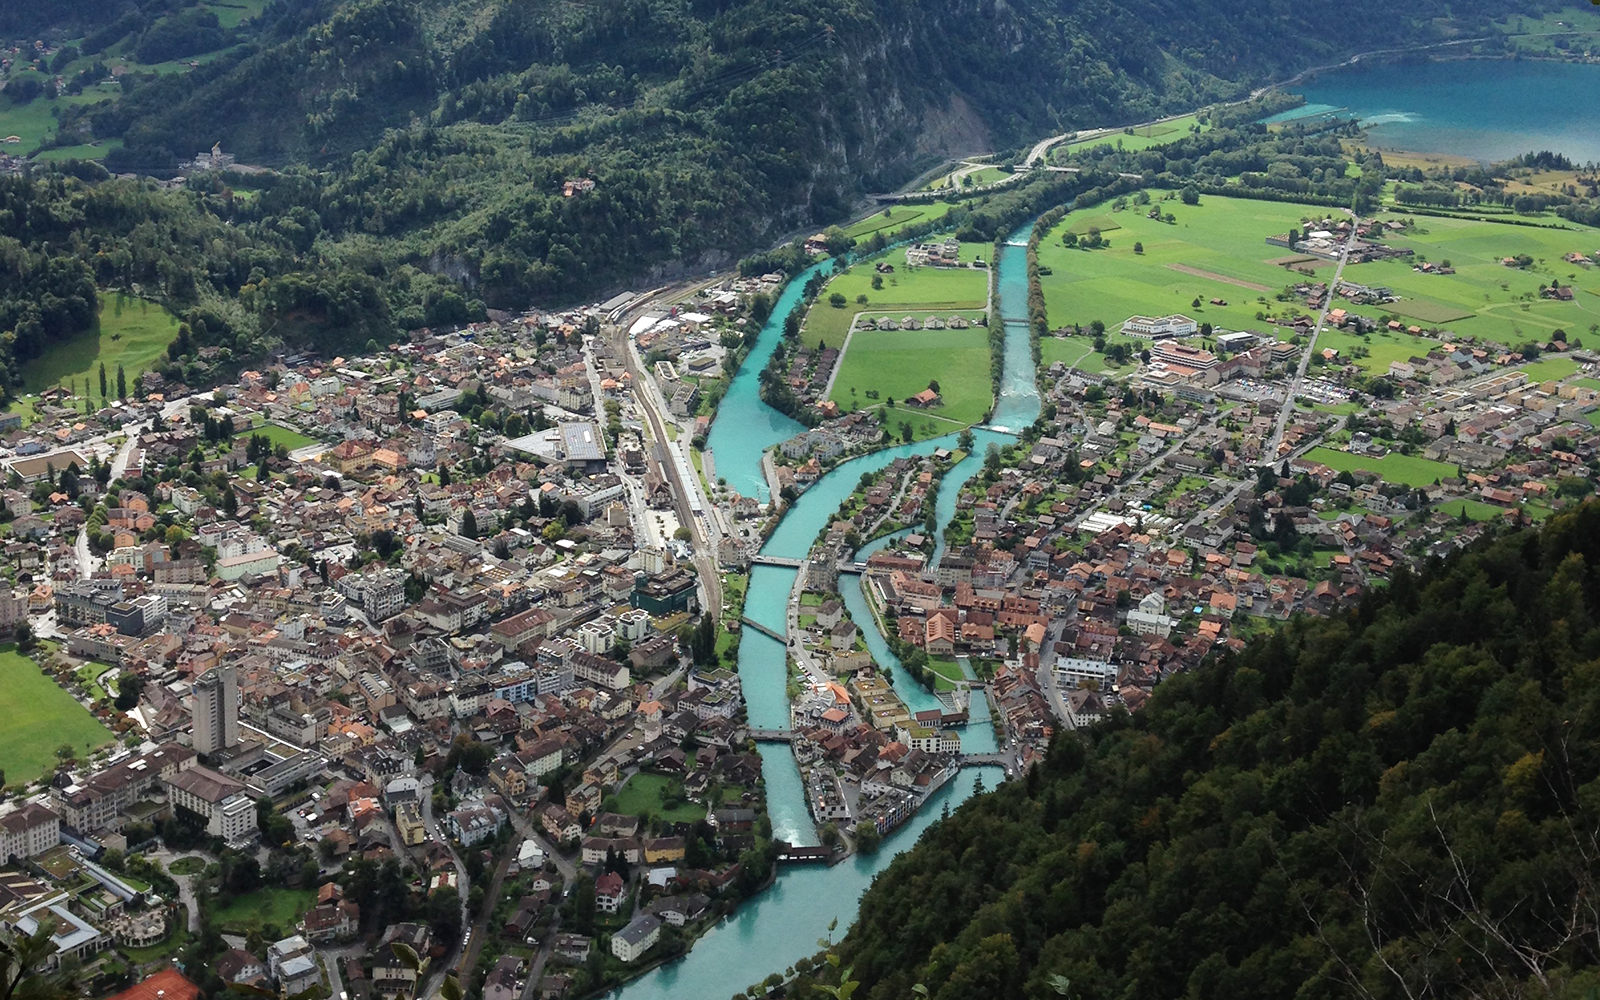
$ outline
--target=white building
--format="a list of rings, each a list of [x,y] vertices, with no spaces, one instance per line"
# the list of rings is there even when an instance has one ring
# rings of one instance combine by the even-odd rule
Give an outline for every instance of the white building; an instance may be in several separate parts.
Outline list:
[[[1057,686],[1066,691],[1087,687],[1097,691],[1111,691],[1117,676],[1117,669],[1112,663],[1073,657],[1058,657],[1054,669]]]
[[[321,984],[320,972],[313,947],[305,937],[296,935],[276,942],[268,948],[268,967],[271,975],[286,996],[295,996]]]
[[[641,957],[659,940],[662,924],[656,916],[644,914],[634,918],[630,923],[611,937],[611,947],[614,955],[623,962],[630,963]]]
[[[222,665],[206,672],[194,683],[191,712],[194,748],[202,754],[213,754],[236,745],[239,741],[238,726],[238,710],[239,700],[236,668],[231,665]]]
[[[31,803],[0,817],[0,865],[15,859],[31,858],[60,844],[60,819],[56,813],[42,805]]]
[[[1198,322],[1179,313],[1157,318],[1142,316],[1133,316],[1124,322],[1120,332],[1125,336],[1151,340],[1173,337],[1185,337],[1194,336],[1198,331]]]

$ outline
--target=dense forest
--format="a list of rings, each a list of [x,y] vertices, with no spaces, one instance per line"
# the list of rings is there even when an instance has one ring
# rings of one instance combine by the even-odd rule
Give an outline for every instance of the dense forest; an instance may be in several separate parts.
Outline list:
[[[1056,739],[1046,763],[941,821],[881,876],[863,899],[859,921],[838,950],[865,998],[903,1000],[920,982],[933,998],[1254,998],[1591,997],[1600,986],[1600,628],[1600,504],[1591,503],[1531,529],[1515,530],[1413,577],[1404,571],[1348,612],[1328,619],[1296,619],[1278,633],[1161,684],[1146,711]]]

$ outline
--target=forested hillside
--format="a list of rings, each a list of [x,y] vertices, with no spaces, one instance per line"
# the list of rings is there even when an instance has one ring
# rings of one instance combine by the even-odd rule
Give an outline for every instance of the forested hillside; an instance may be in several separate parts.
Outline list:
[[[258,207],[263,217],[296,205],[316,213],[316,238],[333,244],[378,239],[386,259],[416,261],[463,279],[491,306],[584,296],[646,271],[654,277],[722,265],[782,234],[841,219],[864,192],[892,188],[947,154],[1012,148],[1059,129],[1127,121],[1237,96],[1253,86],[1364,47],[1489,33],[1504,7],[1486,0],[1425,0],[1398,10],[1377,0],[1254,0],[1248,3],[1088,0],[631,0],[600,4],[526,0],[278,0],[233,30],[216,56],[187,73],[125,73],[117,100],[68,104],[58,109],[63,135],[124,142],[106,158],[109,169],[161,173],[218,141],[241,161],[289,170],[288,181]],[[92,17],[81,3],[27,6],[0,17],[0,25],[68,35],[85,29],[106,52],[152,45],[182,17],[205,18],[194,0],[117,0]],[[593,191],[568,198],[565,180],[595,180]]]
[[[861,985],[856,998],[904,1000],[920,982],[933,998],[1213,998],[1592,997],[1600,986],[1600,626],[1600,503],[1551,518],[1541,530],[1519,530],[1414,578],[1403,573],[1347,614],[1326,620],[1299,620],[1247,650],[1161,684],[1146,711],[1057,741],[1046,766],[958,809],[892,865],[863,898],[859,922],[839,949]]]

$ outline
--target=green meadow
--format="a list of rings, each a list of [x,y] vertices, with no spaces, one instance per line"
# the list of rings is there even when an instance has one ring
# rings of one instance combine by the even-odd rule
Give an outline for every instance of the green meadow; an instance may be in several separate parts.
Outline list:
[[[1153,202],[1177,221],[1171,225],[1146,218],[1147,207],[1130,204],[1120,212],[1103,203],[1069,214],[1041,242],[1039,253],[1047,311],[1053,327],[1102,321],[1113,331],[1130,315],[1164,315],[1178,311],[1219,328],[1273,331],[1272,320],[1256,320],[1256,312],[1287,319],[1295,305],[1276,302],[1275,293],[1306,278],[1274,262],[1290,255],[1263,240],[1329,211],[1316,206],[1207,196],[1191,207],[1177,200]],[[1563,262],[1565,253],[1600,249],[1600,231],[1580,227],[1547,228],[1448,218],[1418,217],[1415,230],[1385,238],[1393,246],[1411,248],[1419,258],[1455,267],[1456,275],[1425,275],[1413,271],[1410,259],[1347,266],[1345,280],[1392,288],[1402,300],[1385,306],[1355,306],[1337,299],[1339,307],[1375,318],[1393,312],[1426,329],[1433,326],[1514,345],[1530,339],[1542,341],[1559,327],[1574,337],[1589,335],[1600,316],[1600,303],[1586,297],[1600,292],[1600,281],[1591,270]],[[1093,224],[1111,245],[1094,251],[1064,247],[1061,237],[1069,231],[1084,235]],[[1537,289],[1555,279],[1577,290],[1573,302],[1540,299]],[[1522,270],[1504,267],[1499,260],[1519,254],[1530,255],[1534,265]],[[1317,280],[1331,279],[1331,266],[1320,265]]]
[[[0,767],[7,783],[17,784],[38,778],[55,760],[55,749],[64,744],[71,745],[81,760],[91,750],[111,741],[111,733],[70,695],[44,674],[35,662],[17,651],[14,644],[0,645],[0,718],[7,720],[0,728]]]
[[[894,249],[871,259],[855,263],[848,271],[832,278],[809,311],[803,329],[803,342],[812,346],[820,339],[831,345],[841,345],[854,317],[861,312],[898,315],[912,310],[932,310],[947,314],[986,307],[989,273],[987,269],[963,268],[907,267],[903,249]],[[962,244],[961,260],[968,261],[989,256],[989,244]],[[896,267],[892,273],[878,275],[873,265],[884,261]],[[834,293],[845,295],[846,304],[840,309],[828,301]],[[874,277],[881,279],[882,288],[872,288]],[[865,304],[856,300],[865,295]]]
[[[851,337],[849,349],[842,359],[831,397],[845,411],[882,407],[886,425],[896,434],[902,422],[910,422],[918,437],[935,436],[981,420],[992,404],[987,329],[975,328],[966,330],[859,330]],[[929,387],[929,381],[937,381],[943,404],[926,410],[905,406],[903,400]],[[896,401],[893,410],[887,407],[889,399]]]
[[[1304,456],[1310,461],[1321,463],[1337,471],[1362,471],[1378,474],[1385,482],[1412,487],[1431,486],[1435,481],[1457,476],[1459,471],[1457,466],[1413,456],[1391,453],[1380,458],[1353,454],[1324,447],[1316,447]]]
[[[129,383],[163,356],[178,330],[178,319],[157,303],[118,292],[101,294],[99,321],[92,328],[57,344],[47,353],[24,364],[22,371],[26,391],[30,393],[75,381],[81,394],[85,385],[93,385],[98,395],[98,368],[102,362],[106,365],[110,391],[115,394],[115,371],[118,364],[123,366]]]

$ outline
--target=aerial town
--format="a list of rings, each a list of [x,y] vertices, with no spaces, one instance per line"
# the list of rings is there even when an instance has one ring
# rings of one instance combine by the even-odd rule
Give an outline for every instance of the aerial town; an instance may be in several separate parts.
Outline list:
[[[711,425],[785,275],[729,278],[661,298],[624,296],[577,311],[507,315],[348,356],[286,355],[201,392],[142,371],[91,406],[90,386],[57,388],[3,421],[5,559],[0,628],[104,727],[99,741],[64,732],[38,774],[14,775],[0,817],[0,924],[29,933],[51,924],[59,962],[79,962],[102,993],[139,981],[217,933],[221,980],[360,999],[416,995],[450,971],[476,996],[506,1000],[588,995],[678,955],[785,865],[828,865],[876,848],[966,766],[1027,770],[1058,733],[1142,707],[1160,681],[1297,614],[1328,615],[1373,583],[1465,544],[1501,520],[1537,519],[1590,492],[1600,359],[1560,337],[1526,348],[1355,312],[1396,300],[1386,287],[1291,279],[1276,329],[1222,331],[1181,313],[1123,319],[1126,366],[1038,363],[1039,418],[1015,435],[971,427],[863,473],[799,559],[763,550],[781,515],[836,466],[894,441],[886,409],[841,410],[828,393],[847,347],[777,351],[785,383],[811,412],[801,432],[763,450],[760,484],[743,495],[715,472]],[[1305,255],[1387,261],[1383,225],[1328,221],[1326,230],[1273,238]],[[809,812],[800,830],[776,829],[767,796],[773,747],[792,758]],[[743,691],[760,640],[785,681],[783,718],[754,720]],[[1347,349],[1307,346],[1323,331],[1402,338],[1406,349],[1378,371]],[[781,629],[745,610],[770,568],[794,569]],[[981,329],[990,319],[979,313],[850,322],[850,331]],[[957,249],[917,244],[902,267],[941,267]],[[934,413],[945,400],[930,386],[903,406]],[[1059,327],[1049,341],[1088,340],[1104,333]]]

